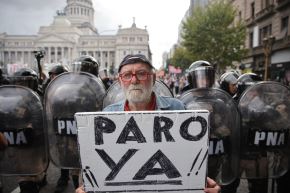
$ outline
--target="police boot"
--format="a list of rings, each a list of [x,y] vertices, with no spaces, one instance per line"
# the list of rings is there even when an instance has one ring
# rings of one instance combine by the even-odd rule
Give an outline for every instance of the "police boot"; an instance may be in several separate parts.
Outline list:
[[[60,193],[64,192],[64,191],[66,188],[68,184],[69,178],[69,170],[67,169],[61,169],[61,175],[57,182],[57,185],[54,193]]]
[[[74,187],[76,190],[79,186],[79,176],[77,175],[72,175],[73,185],[74,183]]]
[[[20,183],[19,181],[20,193],[39,193],[39,188],[36,182],[30,181],[21,181]]]

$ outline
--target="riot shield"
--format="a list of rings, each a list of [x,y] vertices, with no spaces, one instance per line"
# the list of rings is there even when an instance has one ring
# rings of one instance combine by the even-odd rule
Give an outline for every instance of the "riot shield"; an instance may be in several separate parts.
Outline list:
[[[287,171],[289,162],[289,155],[290,147],[289,140],[290,118],[290,92],[288,88],[280,83],[277,82],[265,81],[256,84],[248,88],[242,95],[239,101],[238,107],[241,114],[241,173],[241,177],[250,179],[257,178],[275,178],[281,176]]]
[[[41,173],[46,170],[48,163],[47,141],[46,141],[43,118],[43,109],[41,101],[38,95],[30,89],[22,86],[14,85],[9,85],[5,86],[0,86],[0,129],[1,135],[5,137],[2,140],[2,147],[0,150],[0,174],[5,175],[36,175]]]
[[[76,123],[74,119],[74,114],[77,112],[85,112],[102,111],[102,101],[105,94],[105,88],[101,80],[95,76],[91,74],[83,72],[77,73],[67,72],[58,76],[49,84],[45,93],[44,100],[46,115],[46,123],[49,139],[49,151],[50,157],[56,166],[69,169],[80,168],[80,164],[77,140],[77,130]]]
[[[194,110],[201,109],[207,109],[210,113],[210,128],[209,143],[208,156],[209,154],[208,163],[208,176],[220,183],[220,184],[225,185],[230,183],[238,176],[239,156],[240,143],[239,142],[239,123],[240,119],[237,107],[235,103],[229,94],[220,89],[214,88],[198,88],[196,89],[189,90],[182,94],[179,98],[185,105],[186,109]]]
[[[109,105],[125,99],[124,92],[123,94],[122,89],[118,81],[115,81],[108,89],[105,95],[103,102],[103,108],[104,108]],[[159,95],[173,97],[173,95],[169,88],[168,87],[164,82],[160,80],[156,80],[154,85],[153,87],[153,91]]]

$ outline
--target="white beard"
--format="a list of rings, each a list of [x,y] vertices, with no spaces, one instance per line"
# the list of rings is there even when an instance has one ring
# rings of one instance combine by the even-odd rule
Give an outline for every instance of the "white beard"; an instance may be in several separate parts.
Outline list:
[[[150,85],[148,88],[147,88],[140,84],[136,84],[138,85],[130,85],[126,90],[125,88],[125,93],[126,99],[127,99],[129,103],[144,103],[149,102],[151,98],[152,88]]]

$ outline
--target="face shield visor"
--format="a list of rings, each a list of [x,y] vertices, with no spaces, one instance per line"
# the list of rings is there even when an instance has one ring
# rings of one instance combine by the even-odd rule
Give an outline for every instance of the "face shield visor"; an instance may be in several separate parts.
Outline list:
[[[37,90],[38,86],[38,84],[37,77],[29,76],[14,76],[9,78],[11,86],[12,85],[19,85],[30,88],[31,89],[35,91]]]
[[[79,62],[81,61],[76,61],[72,63],[72,71],[75,72],[87,72],[92,74],[98,76],[98,65],[91,62],[85,61]]]
[[[201,67],[199,67],[194,70],[195,71],[190,72],[192,79],[193,88],[210,88],[214,85],[215,77],[215,73],[213,67],[205,66]]]

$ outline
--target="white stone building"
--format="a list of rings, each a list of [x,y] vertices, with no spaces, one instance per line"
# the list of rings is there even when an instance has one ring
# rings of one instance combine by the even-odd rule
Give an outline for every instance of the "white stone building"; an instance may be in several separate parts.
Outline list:
[[[96,58],[100,63],[102,68],[106,68],[110,70],[116,69],[124,56],[128,54],[135,54],[140,53],[145,55],[151,59],[151,53],[149,43],[149,35],[146,29],[141,29],[136,27],[135,20],[130,28],[121,28],[120,26],[115,35],[100,35],[94,25],[94,10],[92,0],[67,0],[67,4],[63,11],[58,11],[51,25],[47,26],[41,26],[38,31],[37,35],[10,35],[0,31],[0,67],[6,68],[8,64],[17,64],[17,66],[26,66],[36,68],[33,51],[41,49],[45,51],[45,56],[42,62],[48,70],[54,63],[63,64],[69,66],[72,61],[81,55],[90,55]]]

